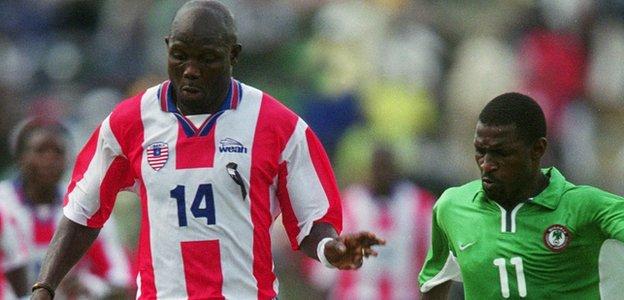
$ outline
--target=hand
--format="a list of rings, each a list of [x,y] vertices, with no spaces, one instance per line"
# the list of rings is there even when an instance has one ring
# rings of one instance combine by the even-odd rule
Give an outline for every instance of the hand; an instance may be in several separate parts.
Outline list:
[[[324,251],[325,256],[330,263],[339,269],[346,270],[352,270],[360,268],[363,263],[363,257],[378,256],[377,252],[371,248],[374,245],[385,245],[385,240],[378,238],[375,234],[368,232],[359,232],[357,233],[340,236],[326,244]]]
[[[33,300],[45,300],[52,299],[51,295],[50,294],[47,290],[40,288],[36,290],[35,290],[32,295],[30,299]]]

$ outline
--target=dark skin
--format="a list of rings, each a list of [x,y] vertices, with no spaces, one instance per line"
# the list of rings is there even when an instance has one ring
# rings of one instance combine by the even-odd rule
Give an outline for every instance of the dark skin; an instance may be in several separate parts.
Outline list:
[[[475,159],[480,171],[483,189],[488,199],[496,202],[507,210],[511,210],[520,203],[541,193],[548,186],[548,178],[540,171],[540,162],[547,148],[547,140],[543,137],[531,142],[527,142],[520,138],[517,132],[519,129],[515,125],[491,126],[478,122],[474,139],[475,153]],[[423,294],[423,299],[447,299],[450,282],[433,287],[429,292]]]
[[[386,148],[379,146],[374,149],[372,160],[372,179],[370,184],[375,195],[380,196],[390,196],[392,189],[398,178],[399,171],[397,167],[393,153]]]
[[[236,63],[242,48],[236,41],[230,13],[223,5],[212,1],[193,1],[184,5],[177,13],[172,24],[170,34],[165,40],[168,51],[168,72],[173,88],[173,98],[181,113],[187,115],[212,113],[216,112],[224,100],[229,88],[232,68]],[[365,257],[378,255],[371,246],[385,244],[384,240],[369,232],[362,232],[339,236],[330,224],[320,222],[313,225],[310,233],[301,243],[300,248],[307,256],[318,260],[316,249],[319,241],[328,236],[335,239],[327,243],[324,252],[328,261],[338,268],[347,270],[360,268]],[[83,255],[98,235],[99,231],[78,224],[64,217],[46,254],[38,281],[48,283],[55,289],[61,280],[69,270]],[[33,299],[50,299],[48,293],[40,288],[33,295]]]
[[[46,204],[55,203],[57,196],[57,186],[63,175],[66,165],[66,155],[67,149],[64,137],[54,131],[43,129],[35,129],[27,138],[23,152],[18,155],[18,166],[23,177],[23,186],[26,196],[35,203],[40,204]]]
[[[546,150],[547,140],[542,137],[531,143],[523,140],[518,136],[516,125],[494,126],[488,126],[478,122],[474,141],[475,151],[475,159],[479,167],[483,186],[486,196],[508,210],[512,209],[519,203],[539,194],[548,184],[548,179],[540,170],[540,161]]]

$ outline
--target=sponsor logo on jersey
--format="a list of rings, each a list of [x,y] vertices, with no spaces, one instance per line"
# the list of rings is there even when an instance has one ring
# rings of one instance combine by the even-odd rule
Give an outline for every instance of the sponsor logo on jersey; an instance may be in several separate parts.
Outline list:
[[[241,143],[231,138],[226,138],[220,141],[219,152],[221,153],[225,152],[230,153],[247,153],[248,151],[247,147],[246,147]]]
[[[472,241],[474,242],[466,243],[460,243],[459,246],[459,250],[462,251],[466,250],[468,248],[476,243],[476,241]]]
[[[545,244],[551,251],[556,252],[560,252],[564,250],[569,244],[571,239],[571,235],[568,229],[564,225],[556,224],[550,226],[545,230],[543,238]]]
[[[147,154],[147,159],[148,163],[155,171],[159,171],[166,163],[168,159],[169,155],[168,147],[167,143],[161,142],[157,142],[149,145],[146,150]]]

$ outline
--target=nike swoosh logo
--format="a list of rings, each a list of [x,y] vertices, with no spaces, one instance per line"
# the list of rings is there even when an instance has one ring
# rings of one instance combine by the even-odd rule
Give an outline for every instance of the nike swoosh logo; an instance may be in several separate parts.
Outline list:
[[[475,241],[473,242],[472,242],[465,244],[460,244],[459,246],[459,250],[462,251],[463,251],[469,247],[475,244],[477,242]]]

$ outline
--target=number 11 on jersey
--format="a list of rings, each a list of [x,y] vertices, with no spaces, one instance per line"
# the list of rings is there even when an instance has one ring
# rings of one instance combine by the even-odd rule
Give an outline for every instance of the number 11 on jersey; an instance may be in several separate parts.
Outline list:
[[[493,264],[499,268],[499,272],[501,289],[501,293],[504,298],[510,298],[510,290],[505,258],[497,258],[493,260]],[[510,259],[510,263],[515,266],[517,282],[518,292],[520,297],[526,297],[527,293],[526,284],[523,267],[522,258],[520,257],[513,257]]]
[[[197,190],[190,210],[194,218],[198,218],[202,217],[206,218],[207,225],[213,225],[216,223],[215,216],[215,209],[212,185],[210,184],[200,184]],[[185,194],[186,187],[183,185],[178,185],[170,191],[170,197],[175,199],[177,203],[179,227],[183,227],[188,225],[187,220]]]

